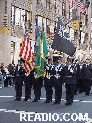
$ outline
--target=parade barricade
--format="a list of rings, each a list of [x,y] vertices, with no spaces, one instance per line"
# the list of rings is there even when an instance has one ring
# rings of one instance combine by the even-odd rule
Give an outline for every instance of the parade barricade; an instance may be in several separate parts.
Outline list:
[[[13,76],[9,74],[6,74],[4,77],[4,87],[8,87],[8,85],[13,86]]]

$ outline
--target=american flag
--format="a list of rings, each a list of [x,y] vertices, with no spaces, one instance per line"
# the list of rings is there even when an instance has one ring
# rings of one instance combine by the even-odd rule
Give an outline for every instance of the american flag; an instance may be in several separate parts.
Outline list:
[[[72,9],[73,7],[73,0],[66,0],[69,2],[69,5]]]
[[[82,9],[83,9],[82,13],[86,15],[87,13],[86,8],[85,10],[85,6],[83,2],[85,0],[79,0],[81,1],[77,3],[77,6],[81,8]]]
[[[25,62],[24,66],[27,73],[28,73],[32,72],[30,71],[34,69],[34,46],[32,42],[31,40],[30,42],[29,36],[26,25],[25,23],[25,31],[24,40],[22,44],[22,46],[20,52],[19,57],[23,58],[25,61]]]

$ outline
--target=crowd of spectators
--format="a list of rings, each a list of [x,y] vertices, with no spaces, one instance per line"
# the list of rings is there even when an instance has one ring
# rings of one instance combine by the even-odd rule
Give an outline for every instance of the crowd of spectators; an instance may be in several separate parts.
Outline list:
[[[10,87],[14,86],[14,77],[15,67],[16,69],[15,64],[10,64],[6,66],[2,63],[1,62],[0,69],[0,87]]]

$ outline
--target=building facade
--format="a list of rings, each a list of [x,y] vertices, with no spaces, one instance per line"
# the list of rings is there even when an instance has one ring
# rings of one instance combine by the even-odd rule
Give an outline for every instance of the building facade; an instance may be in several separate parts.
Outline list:
[[[24,32],[25,30],[25,23],[26,23],[30,36],[30,41],[31,39],[34,46],[35,38],[35,25],[36,27],[35,21],[35,17],[38,17],[38,23],[40,30],[42,25],[42,20],[43,18],[44,26],[44,30],[47,43],[50,44],[52,43],[56,28],[57,24],[58,17],[60,17],[63,21],[67,30],[77,49],[75,55],[73,56],[79,59],[80,60],[81,59],[85,60],[87,57],[91,57],[92,51],[91,45],[92,46],[90,42],[92,41],[91,38],[92,29],[91,24],[92,24],[91,17],[92,19],[91,7],[92,7],[90,3],[89,6],[86,10],[88,14],[86,15],[82,14],[82,10],[78,7],[76,6],[77,0],[73,0],[74,4],[74,6],[73,8],[69,7],[69,2],[66,0],[0,0],[0,47],[0,63],[4,63],[6,65],[14,61],[14,62],[16,65],[19,58],[19,56],[20,48],[22,44]],[[48,45],[49,53],[50,56],[53,57],[53,53],[56,54],[56,52],[57,51],[52,50],[50,45]],[[66,61],[68,56],[59,52],[57,52],[57,54],[61,55],[61,58],[62,56],[65,63]],[[78,29],[76,30],[73,29],[73,23],[74,21],[78,21]],[[80,30],[80,22],[82,22],[82,27]],[[86,0],[84,1],[86,4]]]

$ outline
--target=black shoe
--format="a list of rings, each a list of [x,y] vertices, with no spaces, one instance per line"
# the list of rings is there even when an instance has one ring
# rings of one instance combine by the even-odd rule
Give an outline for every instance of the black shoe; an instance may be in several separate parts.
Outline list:
[[[51,103],[51,101],[46,101],[43,103]]]
[[[20,99],[16,99],[13,101],[20,101]]]
[[[37,102],[39,101],[34,99],[32,102]]]
[[[60,104],[60,102],[57,103]]]
[[[82,91],[79,91],[79,93],[82,93]]]
[[[80,92],[78,93],[83,93],[81,92]]]
[[[31,99],[31,98],[32,97],[28,98]]]
[[[58,102],[54,102],[53,105],[58,104]]]
[[[28,101],[28,99],[24,99],[23,101]]]
[[[89,94],[84,94],[89,96],[91,95]]]
[[[77,95],[77,93],[74,93],[74,95]]]
[[[72,103],[65,103],[65,105],[72,105]]]

